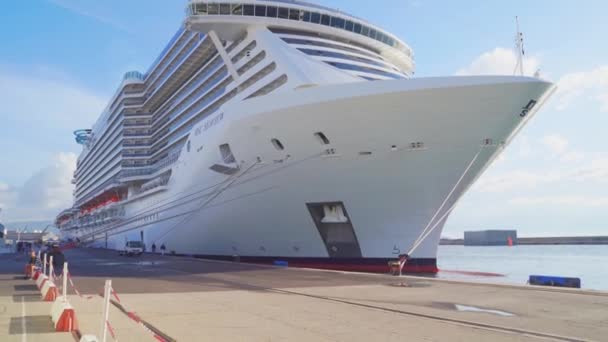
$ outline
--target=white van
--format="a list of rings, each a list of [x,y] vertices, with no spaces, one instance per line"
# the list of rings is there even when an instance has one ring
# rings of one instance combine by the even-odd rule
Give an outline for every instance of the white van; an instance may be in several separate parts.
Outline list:
[[[144,251],[144,246],[142,242],[140,241],[127,241],[125,244],[125,248],[123,252],[121,252],[121,254],[129,256],[136,255],[141,255]]]

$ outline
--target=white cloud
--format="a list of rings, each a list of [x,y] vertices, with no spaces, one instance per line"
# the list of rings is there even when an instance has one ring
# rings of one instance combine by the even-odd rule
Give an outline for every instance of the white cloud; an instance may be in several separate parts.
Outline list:
[[[53,157],[49,165],[37,171],[20,187],[11,187],[7,185],[0,188],[0,202],[4,212],[3,215],[10,220],[27,220],[50,219],[54,218],[56,214],[63,209],[71,206],[73,185],[71,183],[71,179],[76,166],[76,162],[77,156],[73,153],[59,153]]]
[[[572,175],[573,179],[579,182],[587,182],[608,183],[608,157],[601,157],[594,159],[587,165],[577,170]]]
[[[577,152],[568,152],[559,159],[555,160],[553,165],[544,163],[542,168],[534,169],[524,169],[514,170],[493,175],[484,175],[474,186],[474,190],[484,193],[495,193],[528,191],[547,185],[574,183],[578,186],[582,183],[589,184],[601,184],[608,183],[608,157],[599,157],[585,161],[584,154]],[[569,163],[567,168],[562,163]],[[577,164],[572,163],[574,160]]]
[[[571,103],[580,98],[599,102],[600,106],[600,111],[608,112],[608,65],[604,65],[588,71],[576,72],[566,74],[559,79],[558,84],[558,89],[555,96],[558,100],[557,105],[557,110],[563,110],[569,107]]]
[[[457,71],[456,75],[513,75],[517,64],[517,56],[513,49],[498,47],[493,50],[486,52],[475,58],[470,65]],[[539,57],[529,56],[524,58],[524,73],[527,75],[532,75],[538,70],[540,63]]]
[[[548,183],[561,179],[561,175],[557,173],[549,174],[545,172],[539,173],[528,170],[516,170],[492,176],[483,177],[475,184],[474,189],[483,192],[502,192],[517,189],[528,189],[536,187],[541,184]]]
[[[556,134],[552,134],[543,137],[541,141],[544,146],[549,149],[551,153],[555,155],[559,155],[563,154],[567,150],[569,143],[567,139],[560,135]]]
[[[567,195],[565,196],[546,196],[524,197],[518,197],[510,200],[509,204],[520,206],[570,206],[575,208],[582,207],[604,207],[608,206],[608,197],[589,196],[581,195]]]

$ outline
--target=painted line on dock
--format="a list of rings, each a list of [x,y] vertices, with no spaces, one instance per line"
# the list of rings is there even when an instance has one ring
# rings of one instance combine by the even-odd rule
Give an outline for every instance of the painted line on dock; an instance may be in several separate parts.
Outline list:
[[[24,298],[22,295],[21,300],[22,315],[21,318],[22,338],[22,342],[27,342],[27,333],[26,320],[25,322],[26,316],[26,308]]]
[[[254,285],[243,283],[237,283],[244,287],[282,294],[295,295],[321,300],[334,302],[363,308],[376,310],[427,319],[439,322],[502,333],[512,335],[522,335],[542,339],[546,339],[558,341],[579,342],[587,342],[588,340],[572,337],[550,334],[537,331],[514,328],[491,324],[445,317],[441,316],[390,308],[357,302],[350,301],[326,296],[316,295],[295,291]],[[199,275],[185,271],[168,268],[158,268],[158,270],[166,270],[189,275],[195,277],[199,277]],[[228,281],[219,279],[216,281],[227,283],[235,283]]]
[[[581,342],[586,342],[587,340],[571,337],[550,334],[541,332],[501,326],[471,321],[455,319],[410,311],[389,308],[345,300],[329,297],[309,294],[287,290],[277,289],[267,289],[279,293],[298,295],[322,300],[335,302],[355,306],[383,311],[428,319],[436,321],[487,330],[509,334],[523,335],[537,338],[554,340],[558,341]]]
[[[349,305],[384,311],[424,318],[449,323],[453,323],[459,325],[512,334],[518,334],[547,339],[562,341],[584,342],[587,341],[576,338],[568,337],[557,335],[548,334],[540,332],[506,327],[502,326],[444,317],[410,311],[389,308],[345,300],[329,297],[309,294],[287,290],[277,289],[268,289],[271,291],[287,294],[298,295],[327,301],[331,301]]]

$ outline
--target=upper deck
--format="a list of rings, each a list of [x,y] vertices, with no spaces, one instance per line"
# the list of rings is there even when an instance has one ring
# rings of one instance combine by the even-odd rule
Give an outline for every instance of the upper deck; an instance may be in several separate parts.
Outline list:
[[[292,0],[225,0],[221,2],[204,0],[191,0],[186,9],[188,15],[187,26],[192,29],[205,32],[213,30],[221,37],[226,40],[235,40],[249,26],[260,26],[290,28],[332,35],[347,39],[355,43],[371,47],[392,62],[406,70],[413,70],[414,66],[412,49],[404,42],[392,34],[364,20],[341,11],[302,1]]]

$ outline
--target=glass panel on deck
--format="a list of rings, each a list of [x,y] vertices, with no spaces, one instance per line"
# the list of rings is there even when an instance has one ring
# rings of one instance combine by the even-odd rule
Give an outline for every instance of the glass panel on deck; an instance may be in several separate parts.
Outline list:
[[[324,25],[329,26],[330,24],[330,16],[328,15],[323,14],[321,17],[321,24]]]
[[[219,14],[219,5],[217,4],[208,4],[208,14],[212,15],[216,15]]]
[[[196,3],[195,6],[196,6],[195,8],[196,14],[200,14],[205,15],[207,14],[207,4],[203,3]]]
[[[278,17],[284,19],[288,19],[289,15],[289,10],[290,9],[281,7],[280,9],[279,7]]]
[[[332,27],[341,28],[343,29],[344,28],[345,20],[341,18],[337,17],[331,17],[331,25]]]
[[[369,36],[369,37],[375,39],[376,35],[376,31],[375,29],[371,29],[370,27]]]
[[[223,15],[230,15],[231,11],[231,9],[230,4],[221,4],[220,7],[220,14]]]
[[[353,27],[354,25],[352,21],[346,21],[345,26],[345,30],[349,31],[353,31]]]
[[[303,21],[308,22],[310,22],[311,13],[307,11],[304,11],[303,17]]]
[[[268,6],[266,15],[267,17],[276,18],[278,14],[278,8],[274,6]]]
[[[365,26],[362,26],[361,34],[365,36],[368,36],[369,32],[369,27]]]
[[[289,19],[299,21],[300,19],[300,10],[296,9],[290,9],[289,15]]]
[[[244,11],[243,11],[245,16],[253,16],[254,14],[254,5],[244,5],[243,7]]]
[[[263,17],[266,16],[266,6],[262,5],[255,5],[255,16]]]
[[[314,23],[318,23],[316,24],[320,23],[321,15],[318,13],[313,13],[315,12],[311,13],[311,22]]]
[[[235,15],[242,15],[243,13],[243,9],[241,4],[233,4],[232,7],[232,14]]]
[[[361,24],[357,23],[355,23],[354,26],[354,32],[358,34],[361,34],[362,26]]]

